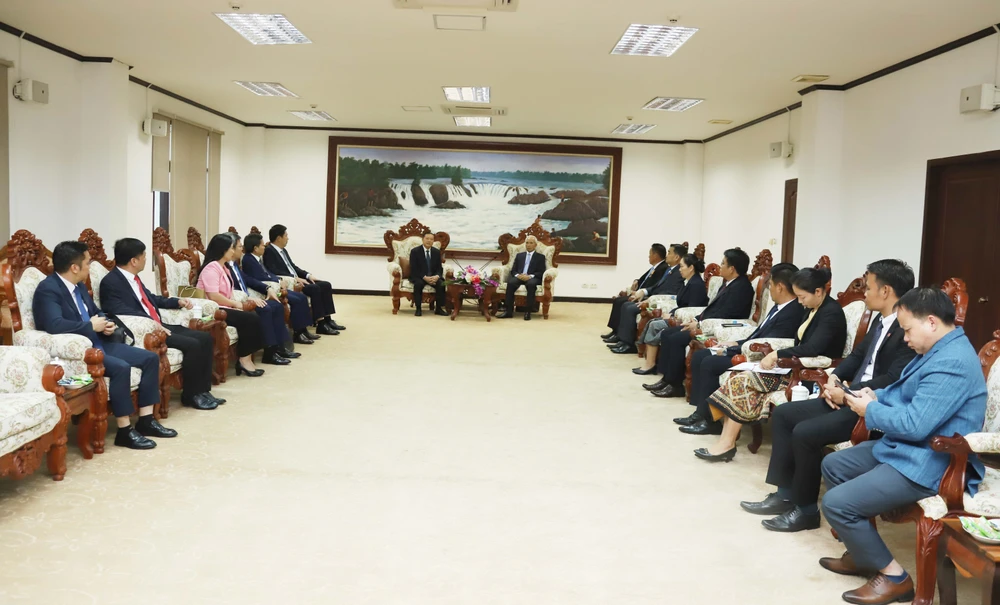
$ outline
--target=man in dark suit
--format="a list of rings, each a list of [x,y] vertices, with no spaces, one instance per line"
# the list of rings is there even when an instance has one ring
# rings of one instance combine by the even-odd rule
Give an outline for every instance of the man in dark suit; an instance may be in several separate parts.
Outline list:
[[[754,514],[778,516],[762,521],[765,527],[773,531],[792,532],[819,527],[820,516],[817,504],[821,477],[821,463],[825,446],[849,440],[859,416],[844,403],[845,391],[838,386],[837,379],[850,383],[851,390],[857,392],[864,388],[881,389],[896,381],[916,354],[908,345],[897,320],[895,307],[900,297],[913,288],[915,281],[912,269],[902,260],[885,259],[868,265],[865,301],[867,308],[880,314],[874,318],[864,339],[835,370],[823,390],[822,398],[787,403],[777,407],[771,419],[773,447],[766,482],[779,488],[760,502],[741,502],[743,509]]]
[[[770,271],[769,293],[774,304],[757,328],[745,340],[734,342],[722,342],[717,345],[726,349],[720,354],[714,354],[710,349],[699,349],[692,356],[691,366],[692,384],[691,403],[697,410],[688,417],[674,419],[674,423],[681,424],[680,432],[703,435],[708,434],[721,435],[723,422],[713,421],[707,398],[720,387],[720,376],[732,366],[732,357],[740,353],[743,345],[748,340],[763,338],[794,338],[802,321],[803,310],[792,289],[792,278],[799,269],[792,263],[779,263]]]
[[[311,274],[295,265],[285,247],[289,238],[285,225],[277,224],[269,228],[269,238],[271,245],[266,248],[263,257],[265,267],[273,274],[293,277],[303,288],[303,293],[310,299],[313,319],[317,333],[327,335],[337,335],[346,328],[338,323],[331,317],[335,312],[331,283],[318,280]]]
[[[700,326],[702,320],[714,318],[721,319],[744,319],[749,317],[755,295],[754,289],[746,274],[749,268],[750,259],[746,253],[739,249],[730,249],[725,251],[720,270],[720,276],[724,279],[724,283],[714,299],[697,318],[681,326],[666,329],[661,334],[660,340],[661,344],[657,359],[657,369],[662,375],[663,388],[651,391],[656,397],[682,397],[686,394],[683,384],[685,369],[685,350],[694,334]]]
[[[671,244],[667,249],[664,265],[666,269],[656,283],[648,282],[647,287],[641,287],[631,294],[621,309],[618,329],[613,338],[605,340],[610,344],[617,343],[611,350],[614,354],[637,353],[636,343],[637,335],[637,319],[641,311],[640,303],[654,295],[664,295],[677,294],[684,285],[684,279],[681,275],[679,267],[680,261],[687,253],[687,247],[681,244]]]
[[[153,449],[157,444],[148,437],[171,438],[177,436],[177,432],[161,425],[153,416],[153,406],[159,402],[159,357],[156,353],[111,340],[116,327],[95,305],[84,284],[89,276],[90,260],[87,244],[68,240],[57,245],[53,251],[53,273],[40,283],[33,296],[33,310],[37,327],[51,334],[78,334],[86,337],[104,353],[105,377],[109,379],[109,401],[111,409],[117,420],[118,430],[114,445],[136,449]],[[141,378],[138,390],[139,418],[133,430],[129,417],[134,411],[130,387],[131,367],[141,369]]]
[[[259,280],[245,275],[235,261],[229,261],[226,266],[233,284],[234,290],[238,290],[248,295],[250,301],[256,305],[255,311],[260,318],[265,348],[261,362],[274,365],[289,365],[291,359],[301,358],[301,353],[291,351],[284,345],[290,338],[285,322],[284,307],[278,298],[278,291],[270,288]],[[244,257],[242,241],[236,236],[236,258]],[[251,289],[265,296],[263,300],[249,297]]]
[[[423,235],[422,245],[411,250],[409,258],[410,264],[410,280],[414,287],[413,300],[416,307],[415,316],[421,316],[422,296],[424,287],[428,285],[435,289],[435,315],[449,315],[445,310],[445,285],[440,250],[434,247],[434,233],[428,232]]]
[[[214,341],[210,334],[190,329],[182,325],[163,325],[158,309],[193,308],[193,303],[188,299],[168,298],[155,295],[145,287],[138,275],[145,268],[147,257],[145,244],[136,238],[123,238],[115,243],[114,251],[116,267],[100,283],[100,298],[104,311],[113,317],[136,316],[147,318],[161,324],[168,335],[166,341],[167,346],[181,351],[184,356],[182,370],[183,381],[182,404],[200,410],[213,410],[226,401],[211,395],[211,374],[214,349]]]
[[[267,270],[263,263],[263,256],[266,249],[261,234],[251,233],[244,238],[244,246],[245,252],[241,261],[241,269],[248,282],[252,279],[255,283],[266,282],[280,282],[279,276]],[[294,334],[293,339],[296,344],[310,345],[321,337],[308,332],[308,326],[312,324],[309,303],[307,297],[301,292],[286,289],[285,294],[288,299],[290,310],[290,318]]]
[[[525,238],[525,251],[516,255],[512,268],[512,273],[507,280],[505,299],[505,311],[501,318],[512,318],[514,314],[514,303],[516,290],[522,285],[527,289],[526,301],[527,308],[524,317],[525,321],[531,319],[531,311],[534,307],[537,287],[542,283],[543,274],[546,270],[546,260],[543,254],[534,252],[537,246],[536,236],[530,235]]]
[[[607,326],[612,330],[608,334],[602,335],[602,339],[609,344],[618,343],[617,332],[620,325],[622,308],[632,295],[638,290],[658,283],[668,268],[665,262],[667,251],[662,244],[654,243],[649,250],[649,258],[650,268],[632,283],[628,290],[623,290],[612,300],[612,308]]]

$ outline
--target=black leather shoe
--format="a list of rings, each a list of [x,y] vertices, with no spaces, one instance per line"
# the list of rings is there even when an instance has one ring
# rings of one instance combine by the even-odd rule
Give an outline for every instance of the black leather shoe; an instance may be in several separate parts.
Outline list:
[[[156,447],[156,443],[142,435],[132,427],[125,431],[119,430],[115,438],[114,445],[137,450],[148,450]]]
[[[601,335],[602,340],[606,340],[611,337],[616,335],[616,331],[612,331],[607,334]]]
[[[524,320],[527,321],[531,319],[531,314],[530,312],[526,312],[524,315]]]
[[[316,328],[317,333],[325,335],[337,335],[340,333],[338,331],[332,328],[329,324],[320,322]],[[419,317],[421,314],[420,309],[418,308],[415,314]]]
[[[236,369],[236,375],[239,376],[242,374],[244,374],[250,377],[258,377],[264,374],[264,370],[259,368],[252,371],[247,370],[238,360],[235,365]]]
[[[637,375],[648,375],[655,374],[656,370],[655,366],[648,369],[644,369],[640,367],[638,368],[632,368],[632,372]]]
[[[697,435],[722,435],[722,422],[713,422],[709,423],[704,420],[701,420],[694,424],[679,427],[679,431],[683,433]]]
[[[449,316],[450,314],[446,311],[443,309],[439,308],[435,310],[435,315],[440,316]]]
[[[422,316],[422,310],[419,308],[417,308],[414,315],[418,317]],[[318,327],[316,332],[321,333],[321,331]]]
[[[668,384],[664,387],[653,393],[660,397],[684,397],[686,393],[684,387],[682,386],[672,384]]]
[[[292,362],[287,359],[280,356],[273,351],[265,352],[262,358],[262,363],[274,365],[288,365]]]
[[[795,507],[790,511],[777,516],[771,519],[766,519],[762,521],[762,525],[771,531],[791,533],[806,530],[818,529],[820,526],[820,513],[810,514],[803,513],[799,508]]]
[[[711,462],[716,462],[721,461],[729,463],[733,460],[738,449],[734,446],[733,448],[721,454],[715,455],[711,454],[706,448],[701,448],[694,450],[694,454],[699,458]]]
[[[665,380],[661,378],[660,380],[654,383],[648,384],[642,384],[643,388],[648,391],[656,391],[661,390],[669,384]]]
[[[327,322],[334,330],[341,331],[348,329],[344,326],[339,324],[334,320],[332,318]]]
[[[674,418],[673,421],[675,423],[682,426],[687,426],[692,425],[702,420],[703,420],[699,413],[695,412],[687,417],[681,418]]]
[[[213,410],[217,408],[219,404],[212,398],[211,398],[204,393],[200,393],[195,395],[186,401],[182,399],[182,405],[199,410]]]
[[[608,337],[603,338],[604,342],[610,346],[613,346],[619,343],[620,341],[616,333],[613,333]]]
[[[780,498],[776,492],[770,494],[763,500],[759,502],[741,501],[740,505],[743,510],[752,514],[765,515],[771,516],[784,514],[794,509],[796,507],[791,501]]]
[[[141,417],[136,421],[135,429],[139,434],[146,437],[169,438],[173,438],[178,435],[177,431],[163,426],[151,415]]]
[[[308,336],[303,332],[300,331],[295,333],[293,340],[295,344],[306,345],[310,345],[314,344],[313,339]]]
[[[622,343],[616,347],[610,350],[612,353],[619,354],[636,354],[637,350],[635,346]]]
[[[212,400],[218,405],[222,405],[226,403],[227,400],[223,398],[219,398],[210,392],[203,393]]]
[[[291,351],[283,347],[275,347],[275,354],[281,357],[288,359],[296,359],[301,357],[301,353]]]
[[[314,341],[320,340],[321,336],[317,334],[310,333],[307,328],[302,330],[302,334],[308,338]]]
[[[496,316],[499,318],[505,319],[512,318],[514,316],[512,312],[505,312]]]

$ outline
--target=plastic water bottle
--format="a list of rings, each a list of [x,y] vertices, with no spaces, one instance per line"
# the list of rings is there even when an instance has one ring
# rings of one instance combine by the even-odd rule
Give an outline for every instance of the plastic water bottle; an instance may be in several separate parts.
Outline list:
[[[812,390],[812,395],[814,398],[819,396],[820,392],[820,387],[819,383],[814,383]]]

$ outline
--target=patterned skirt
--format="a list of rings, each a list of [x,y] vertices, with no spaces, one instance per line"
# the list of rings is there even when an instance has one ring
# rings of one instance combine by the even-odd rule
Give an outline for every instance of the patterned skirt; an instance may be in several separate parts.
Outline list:
[[[660,333],[668,327],[667,319],[659,318],[654,318],[647,323],[643,332],[639,339],[639,343],[646,344],[659,345]]]
[[[725,383],[709,397],[709,404],[726,416],[739,423],[746,424],[758,421],[767,416],[770,411],[767,399],[769,394],[786,388],[790,379],[788,375],[762,374],[747,372],[732,372]]]

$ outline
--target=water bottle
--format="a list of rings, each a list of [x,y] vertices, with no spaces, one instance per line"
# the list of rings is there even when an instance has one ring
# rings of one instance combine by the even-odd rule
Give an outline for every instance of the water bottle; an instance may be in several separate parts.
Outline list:
[[[815,398],[819,396],[820,392],[820,386],[818,382],[813,384],[812,392],[812,396]]]
[[[802,385],[796,385],[791,389],[792,401],[796,401],[805,400],[809,398],[809,390]]]

